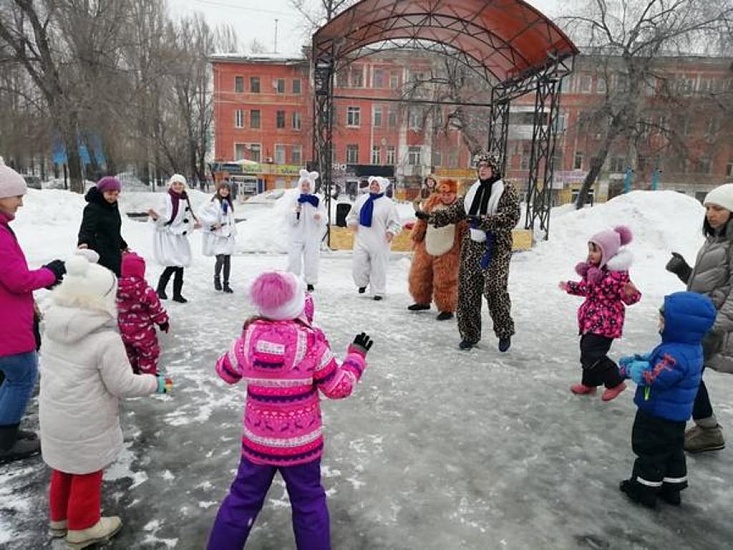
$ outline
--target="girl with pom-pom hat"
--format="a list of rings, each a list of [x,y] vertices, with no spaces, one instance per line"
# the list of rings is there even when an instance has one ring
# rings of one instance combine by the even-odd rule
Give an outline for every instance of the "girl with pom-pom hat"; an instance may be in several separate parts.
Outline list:
[[[602,231],[589,238],[587,260],[576,265],[576,272],[583,278],[578,282],[559,282],[560,289],[572,295],[586,297],[578,311],[582,373],[582,382],[569,388],[575,395],[591,395],[596,393],[596,387],[603,384],[606,388],[602,396],[602,401],[609,401],[617,397],[626,387],[616,363],[607,356],[614,338],[621,338],[625,315],[625,305],[632,305],[640,300],[641,294],[630,280],[628,269],[632,262],[632,255],[625,247],[632,239],[632,232],[627,226],[618,226],[612,229]]]

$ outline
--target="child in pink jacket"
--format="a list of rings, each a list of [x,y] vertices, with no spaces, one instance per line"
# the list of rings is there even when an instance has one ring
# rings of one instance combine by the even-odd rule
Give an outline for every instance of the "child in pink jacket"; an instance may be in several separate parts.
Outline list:
[[[280,472],[285,481],[292,508],[292,517],[297,549],[330,550],[330,525],[325,491],[321,483],[320,462],[323,450],[323,440],[319,391],[333,400],[350,396],[366,365],[365,357],[373,342],[365,333],[359,334],[348,348],[346,359],[341,365],[333,355],[323,332],[312,325],[312,300],[308,304],[302,282],[292,274],[284,272],[268,272],[259,276],[252,285],[249,296],[260,314],[245,321],[243,334],[217,362],[216,371],[225,382],[233,384],[243,379],[248,382],[242,441],[242,454],[237,475],[218,512],[208,543],[209,550],[242,549],[276,472]]]
[[[145,260],[133,252],[123,255],[117,295],[118,323],[129,360],[135,374],[158,374],[158,361],[160,352],[155,325],[165,332],[169,330],[169,318],[156,293],[145,281]]]
[[[570,389],[575,395],[592,395],[596,393],[596,387],[603,384],[606,388],[602,396],[602,401],[609,401],[617,397],[626,387],[616,363],[607,356],[614,339],[621,337],[625,316],[625,305],[632,305],[640,300],[641,294],[630,280],[628,271],[632,262],[631,254],[624,248],[633,238],[631,231],[627,226],[618,226],[611,230],[603,230],[589,239],[587,261],[576,265],[576,272],[583,278],[578,282],[559,282],[559,288],[572,295],[584,296],[585,300],[578,311],[582,373],[581,383],[573,385]]]

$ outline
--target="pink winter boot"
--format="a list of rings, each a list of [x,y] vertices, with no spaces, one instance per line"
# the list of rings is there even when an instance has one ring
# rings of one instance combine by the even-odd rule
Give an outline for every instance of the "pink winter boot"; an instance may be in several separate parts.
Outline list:
[[[570,387],[570,391],[577,395],[595,395],[597,389],[594,387],[587,386],[581,383],[579,383]]]
[[[601,397],[602,401],[610,401],[616,398],[620,393],[626,389],[627,385],[623,382],[612,388],[607,388],[603,393]]]

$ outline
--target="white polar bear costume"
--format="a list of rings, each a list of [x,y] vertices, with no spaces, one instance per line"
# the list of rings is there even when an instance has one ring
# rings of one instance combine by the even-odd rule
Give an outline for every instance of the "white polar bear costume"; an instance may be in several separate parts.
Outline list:
[[[352,274],[355,283],[359,289],[371,285],[371,291],[375,298],[382,298],[386,292],[386,277],[391,245],[388,239],[388,233],[394,236],[400,232],[402,227],[395,203],[384,194],[390,181],[383,177],[371,176],[369,180],[370,188],[373,182],[377,182],[379,186],[379,193],[370,192],[357,198],[346,218],[347,227],[356,228],[356,234],[354,240]],[[372,214],[369,226],[363,223],[368,220],[362,219],[362,210],[368,207],[368,202],[372,202]]]
[[[300,177],[296,186],[297,192],[291,193],[287,200],[291,203],[287,209],[288,233],[289,240],[288,251],[288,271],[299,277],[303,271],[306,284],[310,286],[317,284],[318,280],[320,252],[320,244],[323,238],[327,217],[323,197],[314,194],[316,180],[319,176],[319,172],[309,172],[305,170],[300,170]]]

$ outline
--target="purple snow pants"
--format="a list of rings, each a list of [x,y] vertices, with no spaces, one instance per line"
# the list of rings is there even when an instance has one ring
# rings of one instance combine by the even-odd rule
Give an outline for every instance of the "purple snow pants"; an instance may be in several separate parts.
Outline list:
[[[208,550],[242,550],[256,518],[262,507],[269,488],[276,472],[280,472],[285,482],[292,509],[292,520],[297,550],[330,550],[330,524],[325,491],[321,484],[320,459],[303,465],[282,467],[254,464],[242,456],[236,477],[219,509],[208,543]]]

